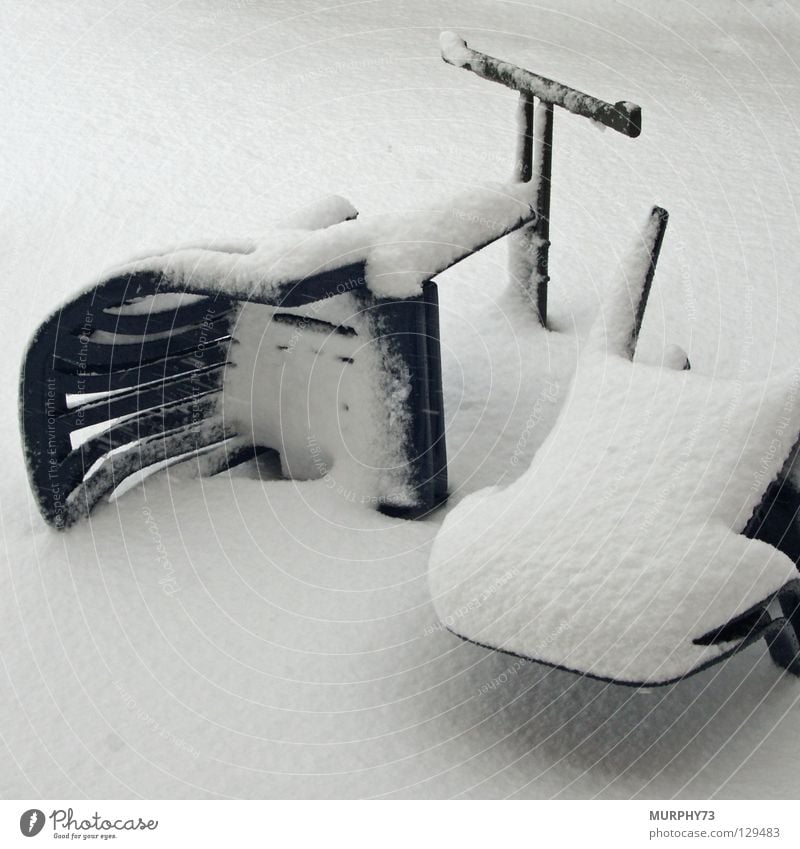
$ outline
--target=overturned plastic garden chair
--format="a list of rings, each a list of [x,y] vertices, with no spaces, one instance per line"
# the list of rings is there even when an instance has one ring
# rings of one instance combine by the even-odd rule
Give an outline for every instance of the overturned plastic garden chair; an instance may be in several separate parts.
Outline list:
[[[596,319],[559,418],[528,469],[513,485],[473,493],[450,511],[434,544],[429,575],[435,607],[444,624],[462,638],[503,652],[604,680],[635,685],[667,684],[696,672],[764,637],[775,662],[799,675],[800,583],[797,576],[800,548],[797,519],[800,502],[792,468],[800,426],[799,374],[796,370],[752,386],[693,374],[683,353],[674,351],[661,368],[632,362],[666,221],[666,212],[655,208],[638,247]]]
[[[519,185],[473,190],[450,204],[422,212],[379,216],[363,223],[341,198],[311,212],[311,229],[279,229],[257,242],[179,248],[120,267],[54,312],[37,330],[25,357],[21,383],[22,429],[30,478],[42,515],[57,528],[69,526],[132,474],[155,464],[204,454],[200,469],[209,475],[270,449],[280,452],[284,474],[294,478],[323,477],[336,459],[336,482],[354,498],[373,501],[387,512],[413,518],[426,512],[445,499],[447,488],[436,285],[429,279],[477,249],[536,217]]]

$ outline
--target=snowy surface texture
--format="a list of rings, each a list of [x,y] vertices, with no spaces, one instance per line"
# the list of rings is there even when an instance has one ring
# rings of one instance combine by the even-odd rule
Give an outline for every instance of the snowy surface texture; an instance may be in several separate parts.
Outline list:
[[[479,649],[444,630],[432,606],[425,573],[432,543],[446,512],[422,522],[391,520],[351,502],[322,481],[260,480],[251,468],[211,479],[190,479],[178,467],[135,488],[65,535],[46,531],[28,492],[16,421],[18,366],[27,338],[46,313],[104,268],[161,245],[263,232],[327,194],[344,196],[366,217],[429,208],[432,198],[511,178],[516,94],[441,62],[438,35],[455,30],[476,48],[608,100],[625,99],[643,105],[643,134],[633,141],[561,112],[555,118],[550,314],[555,333],[538,330],[527,306],[505,289],[507,250],[499,243],[439,277],[453,505],[487,485],[507,486],[525,471],[563,404],[577,357],[619,260],[653,202],[673,213],[639,347],[641,362],[660,363],[667,344],[676,343],[690,354],[695,376],[761,382],[791,367],[797,359],[800,162],[796,10],[787,3],[573,0],[547,4],[425,0],[336,5],[321,0],[172,4],[149,0],[28,3],[0,3],[0,73],[4,82],[2,178],[2,443],[0,609],[0,795],[39,798],[185,796],[797,797],[800,686],[773,666],[762,643],[682,684],[649,692],[615,687]]]
[[[638,683],[674,680],[733,648],[736,642],[697,646],[693,640],[715,630],[775,592],[798,574],[794,562],[771,546],[739,536],[770,482],[776,478],[800,434],[800,370],[761,383],[743,384],[630,362],[630,339],[648,260],[649,239],[646,234],[623,266],[592,329],[558,420],[538,451],[529,469],[509,487],[475,492],[450,512],[434,545],[431,562],[431,585],[437,612],[451,630],[475,642],[603,678]]]

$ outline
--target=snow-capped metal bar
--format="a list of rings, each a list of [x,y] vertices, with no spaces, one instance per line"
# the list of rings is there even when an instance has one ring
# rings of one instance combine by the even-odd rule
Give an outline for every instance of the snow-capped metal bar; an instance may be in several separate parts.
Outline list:
[[[471,71],[484,79],[500,83],[520,93],[517,120],[518,131],[515,176],[521,182],[535,181],[537,221],[522,228],[511,242],[510,275],[535,306],[540,323],[546,326],[549,276],[549,228],[552,169],[553,107],[559,106],[574,114],[588,118],[634,139],[641,133],[641,107],[625,100],[612,104],[512,64],[472,49],[454,32],[443,32],[440,37],[441,54],[445,62]],[[534,111],[534,97],[540,102]]]
[[[536,220],[520,229],[511,239],[510,273],[512,278],[535,306],[538,318],[543,327],[546,323],[549,276],[549,219],[553,132],[553,105],[542,101],[537,105],[532,94],[523,91],[519,95],[516,176],[523,182],[536,181],[530,195],[535,198]]]
[[[530,225],[531,245],[534,258],[533,271],[533,278],[529,283],[531,294],[535,292],[537,312],[541,325],[546,327],[548,287],[549,283],[550,213],[552,168],[553,126],[553,104],[548,102],[540,102],[535,112],[533,159],[533,172],[536,183],[536,202],[537,220],[534,225]]]
[[[415,503],[396,505],[387,500],[382,512],[407,518],[419,518],[447,499],[447,472],[438,310],[438,293],[435,283],[426,282],[421,296],[399,300],[372,300],[371,311],[374,338],[383,351],[385,362],[389,363],[389,378],[399,385],[407,383],[409,408],[420,412],[414,416],[406,435],[408,456],[413,459],[411,484],[416,495]]]
[[[518,133],[516,155],[516,179],[521,182],[530,182],[532,174],[531,170],[533,158],[534,128],[534,113],[535,101],[533,95],[521,91],[518,104],[517,125]]]
[[[544,102],[559,106],[574,114],[588,118],[632,138],[637,137],[641,132],[641,108],[632,102],[620,101],[612,104],[510,63],[477,51],[469,47],[464,40],[454,33],[445,31],[440,37],[442,57],[447,63],[470,70],[485,79],[500,83],[512,89],[529,94]]]

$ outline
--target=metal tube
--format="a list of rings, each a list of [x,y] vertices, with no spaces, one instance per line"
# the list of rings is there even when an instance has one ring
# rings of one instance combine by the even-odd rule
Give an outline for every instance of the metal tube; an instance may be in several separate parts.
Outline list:
[[[450,33],[443,42],[442,59],[450,64],[467,69],[488,80],[500,83],[512,89],[530,94],[542,101],[559,106],[574,114],[589,118],[634,139],[641,133],[641,108],[637,105],[623,100],[612,104],[512,64],[471,49],[460,37]]]
[[[527,182],[531,181],[532,169],[534,128],[534,96],[526,92],[520,92],[518,108],[518,116],[517,125],[518,129],[516,171],[516,179],[520,182]]]
[[[536,195],[537,199],[537,220],[534,230],[533,251],[535,259],[533,266],[534,278],[531,282],[536,291],[536,305],[540,323],[546,327],[548,294],[550,232],[549,228],[552,169],[553,119],[554,112],[553,103],[541,102],[536,110],[533,169],[537,183]]]

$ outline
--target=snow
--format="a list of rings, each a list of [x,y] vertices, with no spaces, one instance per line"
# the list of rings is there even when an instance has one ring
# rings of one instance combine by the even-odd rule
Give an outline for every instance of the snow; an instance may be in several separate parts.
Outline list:
[[[620,356],[630,355],[635,347],[635,318],[637,309],[641,309],[642,299],[646,305],[648,293],[644,292],[647,274],[650,266],[661,223],[655,209],[647,220],[639,236],[635,239],[617,273],[617,279],[604,298],[601,307],[589,333],[588,347]]]
[[[108,307],[104,310],[110,314],[129,315],[148,315],[154,312],[176,310],[180,307],[202,300],[202,296],[183,293],[163,293],[134,299],[118,307]]]
[[[449,513],[431,554],[431,588],[437,612],[453,631],[479,644],[608,679],[640,683],[666,682],[687,674],[734,647],[737,641],[708,646],[692,643],[772,595],[798,574],[794,562],[768,545],[740,535],[770,482],[776,478],[800,435],[800,369],[743,387],[735,382],[629,362],[627,357],[657,222],[652,216],[595,320],[561,414],[526,473],[502,491],[494,487],[470,495]]]
[[[469,49],[465,41],[455,33],[451,31],[445,31],[440,34],[439,41],[441,51],[443,59],[454,66],[461,67],[468,67],[474,52]]]
[[[432,542],[447,510],[420,523],[389,519],[332,491],[323,480],[283,481],[250,467],[209,479],[191,477],[187,464],[150,478],[63,535],[46,531],[27,488],[16,419],[18,364],[28,336],[47,313],[102,269],[160,245],[262,232],[328,194],[347,196],[365,218],[423,208],[431,198],[509,176],[513,164],[515,94],[442,63],[436,38],[441,30],[458,31],[476,48],[583,90],[624,97],[644,108],[644,133],[632,142],[559,111],[555,121],[549,333],[538,328],[523,297],[505,289],[507,246],[497,244],[439,276],[452,509],[480,488],[509,485],[527,469],[558,413],[616,261],[654,202],[670,210],[672,217],[639,346],[641,363],[660,363],[667,344],[684,348],[698,377],[760,382],[792,366],[797,357],[798,180],[796,17],[789,6],[764,2],[590,2],[490,4],[448,0],[336,5],[321,1],[177,5],[135,0],[111,8],[97,0],[2,5],[3,155],[0,159],[3,222],[2,392],[4,461],[0,579],[0,795],[29,798],[380,796],[729,798],[798,796],[798,684],[773,666],[761,643],[679,685],[647,692],[607,685],[466,644],[440,626],[425,577]]]
[[[371,337],[371,329],[354,296],[346,293],[331,300],[341,302],[332,306],[327,300],[293,313],[301,318],[301,325],[275,322],[273,308],[259,304],[244,304],[232,332],[236,340],[232,355],[233,368],[227,369],[223,390],[225,420],[236,423],[237,431],[255,444],[269,446],[280,451],[284,476],[301,480],[324,478],[327,487],[354,503],[376,507],[380,503],[413,504],[402,448],[408,415],[404,397],[394,397],[385,384],[392,370]],[[344,326],[356,329],[356,335],[341,335],[333,327],[317,329],[303,318],[314,320],[335,318]],[[407,381],[394,391],[408,394]]]
[[[289,229],[301,229],[314,230],[328,227],[343,221],[356,218],[358,213],[354,206],[346,199],[338,195],[330,195],[313,202],[307,207],[299,210],[278,223],[277,226]]]
[[[380,504],[408,505],[415,502],[402,449],[407,428],[408,381],[393,389],[387,385],[396,370],[372,339],[373,331],[353,294],[345,293],[300,309],[280,310],[258,303],[242,303],[232,330],[235,339],[223,386],[223,417],[234,424],[244,444],[268,446],[279,453],[283,476],[296,480],[324,479],[326,486],[348,501],[376,508]],[[306,229],[325,228],[356,217],[357,213],[352,204],[334,195],[292,215],[282,226]],[[278,320],[289,316],[297,320],[289,323]]]
[[[281,215],[272,221],[269,230],[311,230],[322,229],[357,217],[358,212],[348,200],[338,195],[328,195],[315,200],[289,214]],[[257,240],[251,237],[228,239],[216,237],[182,243],[166,248],[137,251],[125,265],[136,264],[145,261],[151,262],[164,254],[196,250],[232,254],[249,254],[258,249]],[[166,292],[155,297],[156,303],[166,309],[189,303],[202,296]],[[152,305],[151,298],[147,297],[122,309],[125,313],[138,314],[149,311],[148,307]]]
[[[525,223],[535,220],[535,212],[530,206],[530,184],[512,183],[470,187],[467,191],[444,197],[432,206],[416,210],[344,221],[314,230],[281,228],[258,238],[243,240],[226,249],[211,243],[183,247],[176,246],[108,270],[101,279],[130,273],[158,271],[164,273],[164,289],[189,290],[194,286],[233,297],[265,301],[278,296],[280,286],[354,263],[366,263],[365,283],[376,296],[403,298],[420,294],[424,282],[494,240]],[[332,212],[342,211],[337,203]]]

